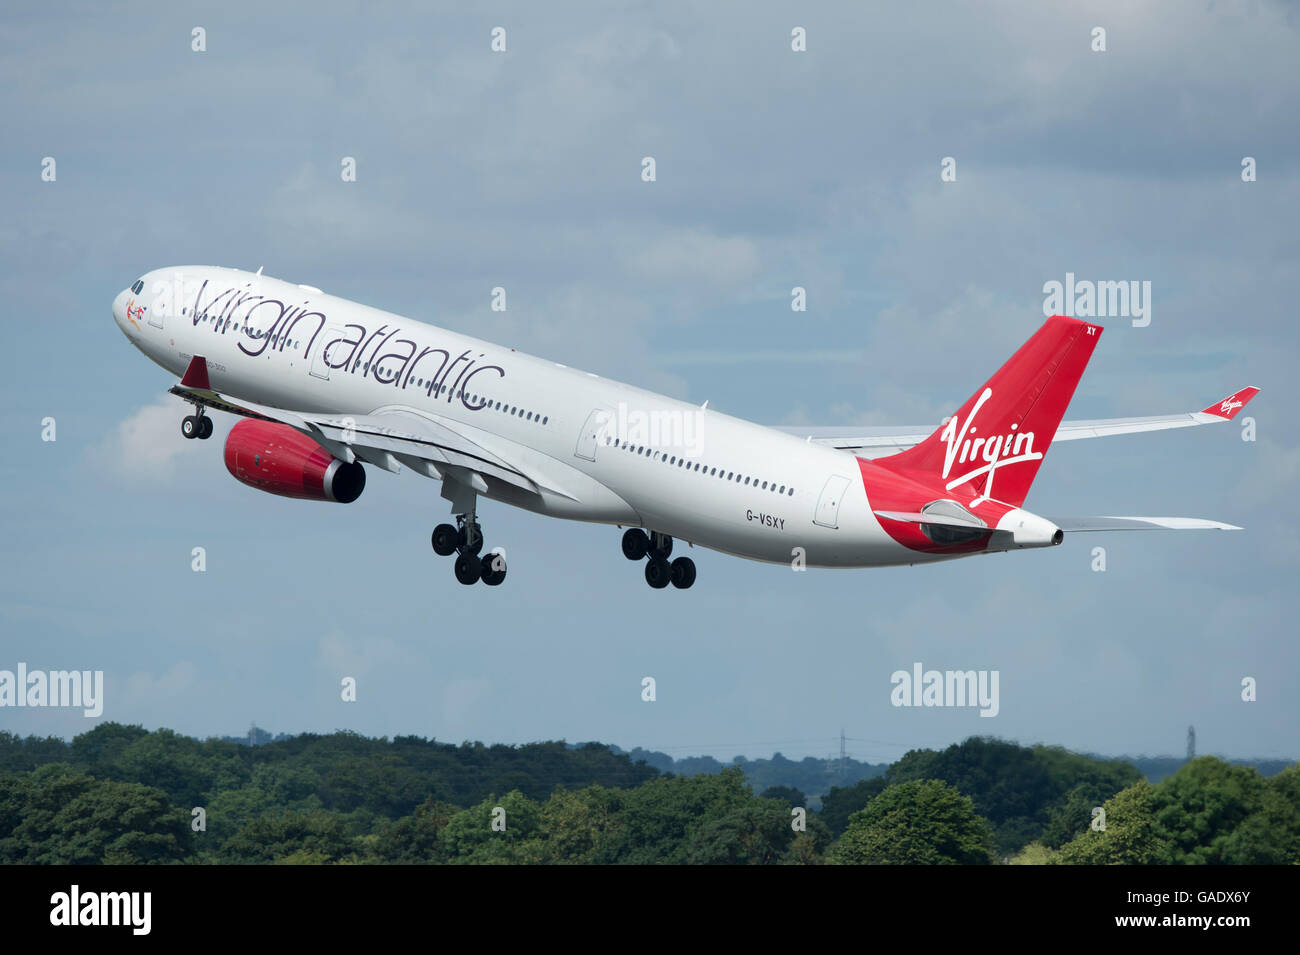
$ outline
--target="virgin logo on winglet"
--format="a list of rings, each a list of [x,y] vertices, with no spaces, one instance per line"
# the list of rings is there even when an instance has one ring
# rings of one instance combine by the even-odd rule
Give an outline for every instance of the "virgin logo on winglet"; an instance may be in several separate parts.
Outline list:
[[[1251,386],[1239,390],[1218,402],[1203,409],[1203,414],[1209,414],[1229,420],[1234,419],[1238,411],[1253,399],[1259,392],[1258,388]]]
[[[974,404],[959,432],[957,417],[950,418],[940,437],[946,444],[942,476],[947,482],[945,486],[949,491],[984,474],[988,474],[981,500],[991,498],[995,472],[1002,467],[1017,463],[1042,459],[1044,453],[1033,451],[1034,431],[1015,432],[1016,425],[1012,424],[1009,433],[978,437],[975,419],[982,407],[993,396],[993,388],[986,387]],[[976,464],[983,463],[955,477],[951,477],[953,465]]]

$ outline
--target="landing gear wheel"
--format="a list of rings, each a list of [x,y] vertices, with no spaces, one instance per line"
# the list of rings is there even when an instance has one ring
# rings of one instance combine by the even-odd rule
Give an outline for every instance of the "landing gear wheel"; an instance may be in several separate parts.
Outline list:
[[[475,554],[463,553],[455,561],[454,570],[456,578],[461,584],[472,585],[480,579],[482,564]]]
[[[497,586],[505,580],[507,570],[504,556],[499,553],[489,553],[481,558],[480,569],[480,576],[483,583],[489,586]]]
[[[672,585],[680,589],[689,589],[696,579],[696,569],[693,560],[687,557],[679,557],[670,564],[670,577]]]
[[[181,430],[183,436],[187,439],[194,439],[199,435],[202,426],[199,419],[195,416],[191,415],[187,415],[182,419]]]
[[[626,531],[622,539],[622,550],[625,557],[630,560],[634,561],[643,559],[649,551],[650,545],[649,538],[641,528],[633,528]]]
[[[480,526],[476,522],[471,525],[463,525],[457,533],[457,549],[463,554],[468,553],[477,556],[483,547],[483,538]]]
[[[671,572],[669,564],[665,558],[656,555],[651,557],[647,562],[645,570],[645,579],[650,586],[655,589],[662,589],[667,586],[670,580]]]
[[[213,420],[205,415],[200,418],[200,430],[198,434],[199,439],[207,440],[212,436],[214,429]]]
[[[431,535],[431,542],[433,550],[440,556],[449,556],[456,552],[458,543],[458,533],[456,528],[452,525],[444,523],[436,526]]]

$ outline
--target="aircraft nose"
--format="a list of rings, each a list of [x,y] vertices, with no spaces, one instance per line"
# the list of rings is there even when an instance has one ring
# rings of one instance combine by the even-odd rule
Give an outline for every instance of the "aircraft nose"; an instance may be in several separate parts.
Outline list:
[[[125,331],[127,327],[126,314],[127,304],[131,297],[131,290],[127,288],[118,293],[113,303],[112,310],[113,316],[117,324]]]

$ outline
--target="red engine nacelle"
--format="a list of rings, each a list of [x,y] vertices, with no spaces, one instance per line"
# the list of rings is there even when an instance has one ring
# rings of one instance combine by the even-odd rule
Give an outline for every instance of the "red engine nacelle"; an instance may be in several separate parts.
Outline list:
[[[224,456],[227,469],[240,482],[263,491],[288,497],[349,503],[360,497],[365,485],[365,471],[360,462],[347,463],[335,457],[315,441],[291,427],[274,422],[245,418],[233,427],[225,441]]]

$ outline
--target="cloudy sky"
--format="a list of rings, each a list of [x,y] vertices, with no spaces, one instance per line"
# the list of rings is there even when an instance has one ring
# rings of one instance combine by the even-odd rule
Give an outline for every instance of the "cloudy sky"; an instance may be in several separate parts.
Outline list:
[[[0,252],[3,316],[0,668],[103,669],[106,718],[210,736],[259,727],[510,742],[593,739],[684,754],[827,755],[843,727],[853,756],[875,761],[985,733],[1106,753],[1180,753],[1190,723],[1203,753],[1296,758],[1300,695],[1296,630],[1300,453],[1295,302],[1300,212],[1300,12],[1281,4],[717,4],[448,5],[286,4],[26,6],[0,14]],[[1027,504],[1038,513],[1187,515],[1244,525],[1242,533],[1073,536],[1060,548],[915,568],[801,573],[698,550],[699,581],[691,591],[650,591],[611,528],[561,523],[487,502],[479,512],[490,539],[510,552],[510,580],[500,589],[461,587],[427,542],[447,506],[427,479],[372,471],[367,495],[349,507],[275,499],[234,482],[221,463],[221,440],[184,442],[169,377],[128,346],[109,314],[114,295],[148,269],[199,262],[254,269],[759,421],[789,424],[924,424],[951,412],[1043,321],[1044,283],[1065,278],[1151,282],[1151,324],[1111,316],[1068,418],[1190,411],[1253,383],[1256,441],[1233,425],[1066,444],[1049,455]],[[919,661],[929,668],[999,670],[1000,710],[894,708],[889,674]],[[0,729],[71,736],[91,726],[77,711],[0,709]],[[508,289],[508,311],[489,309],[492,287]],[[792,287],[807,288],[808,311],[791,312]],[[358,680],[357,702],[340,700],[342,677]],[[1241,702],[1244,677],[1258,680],[1258,701]],[[341,181],[342,157],[356,159],[357,182]],[[657,701],[641,701],[642,677],[657,680]],[[207,571],[191,571],[192,548],[206,548]],[[657,181],[641,181],[644,156],[655,157]],[[955,159],[956,182],[940,181],[943,157]],[[505,28],[506,52],[491,51],[492,28]],[[41,441],[44,418],[55,418],[57,441]]]

